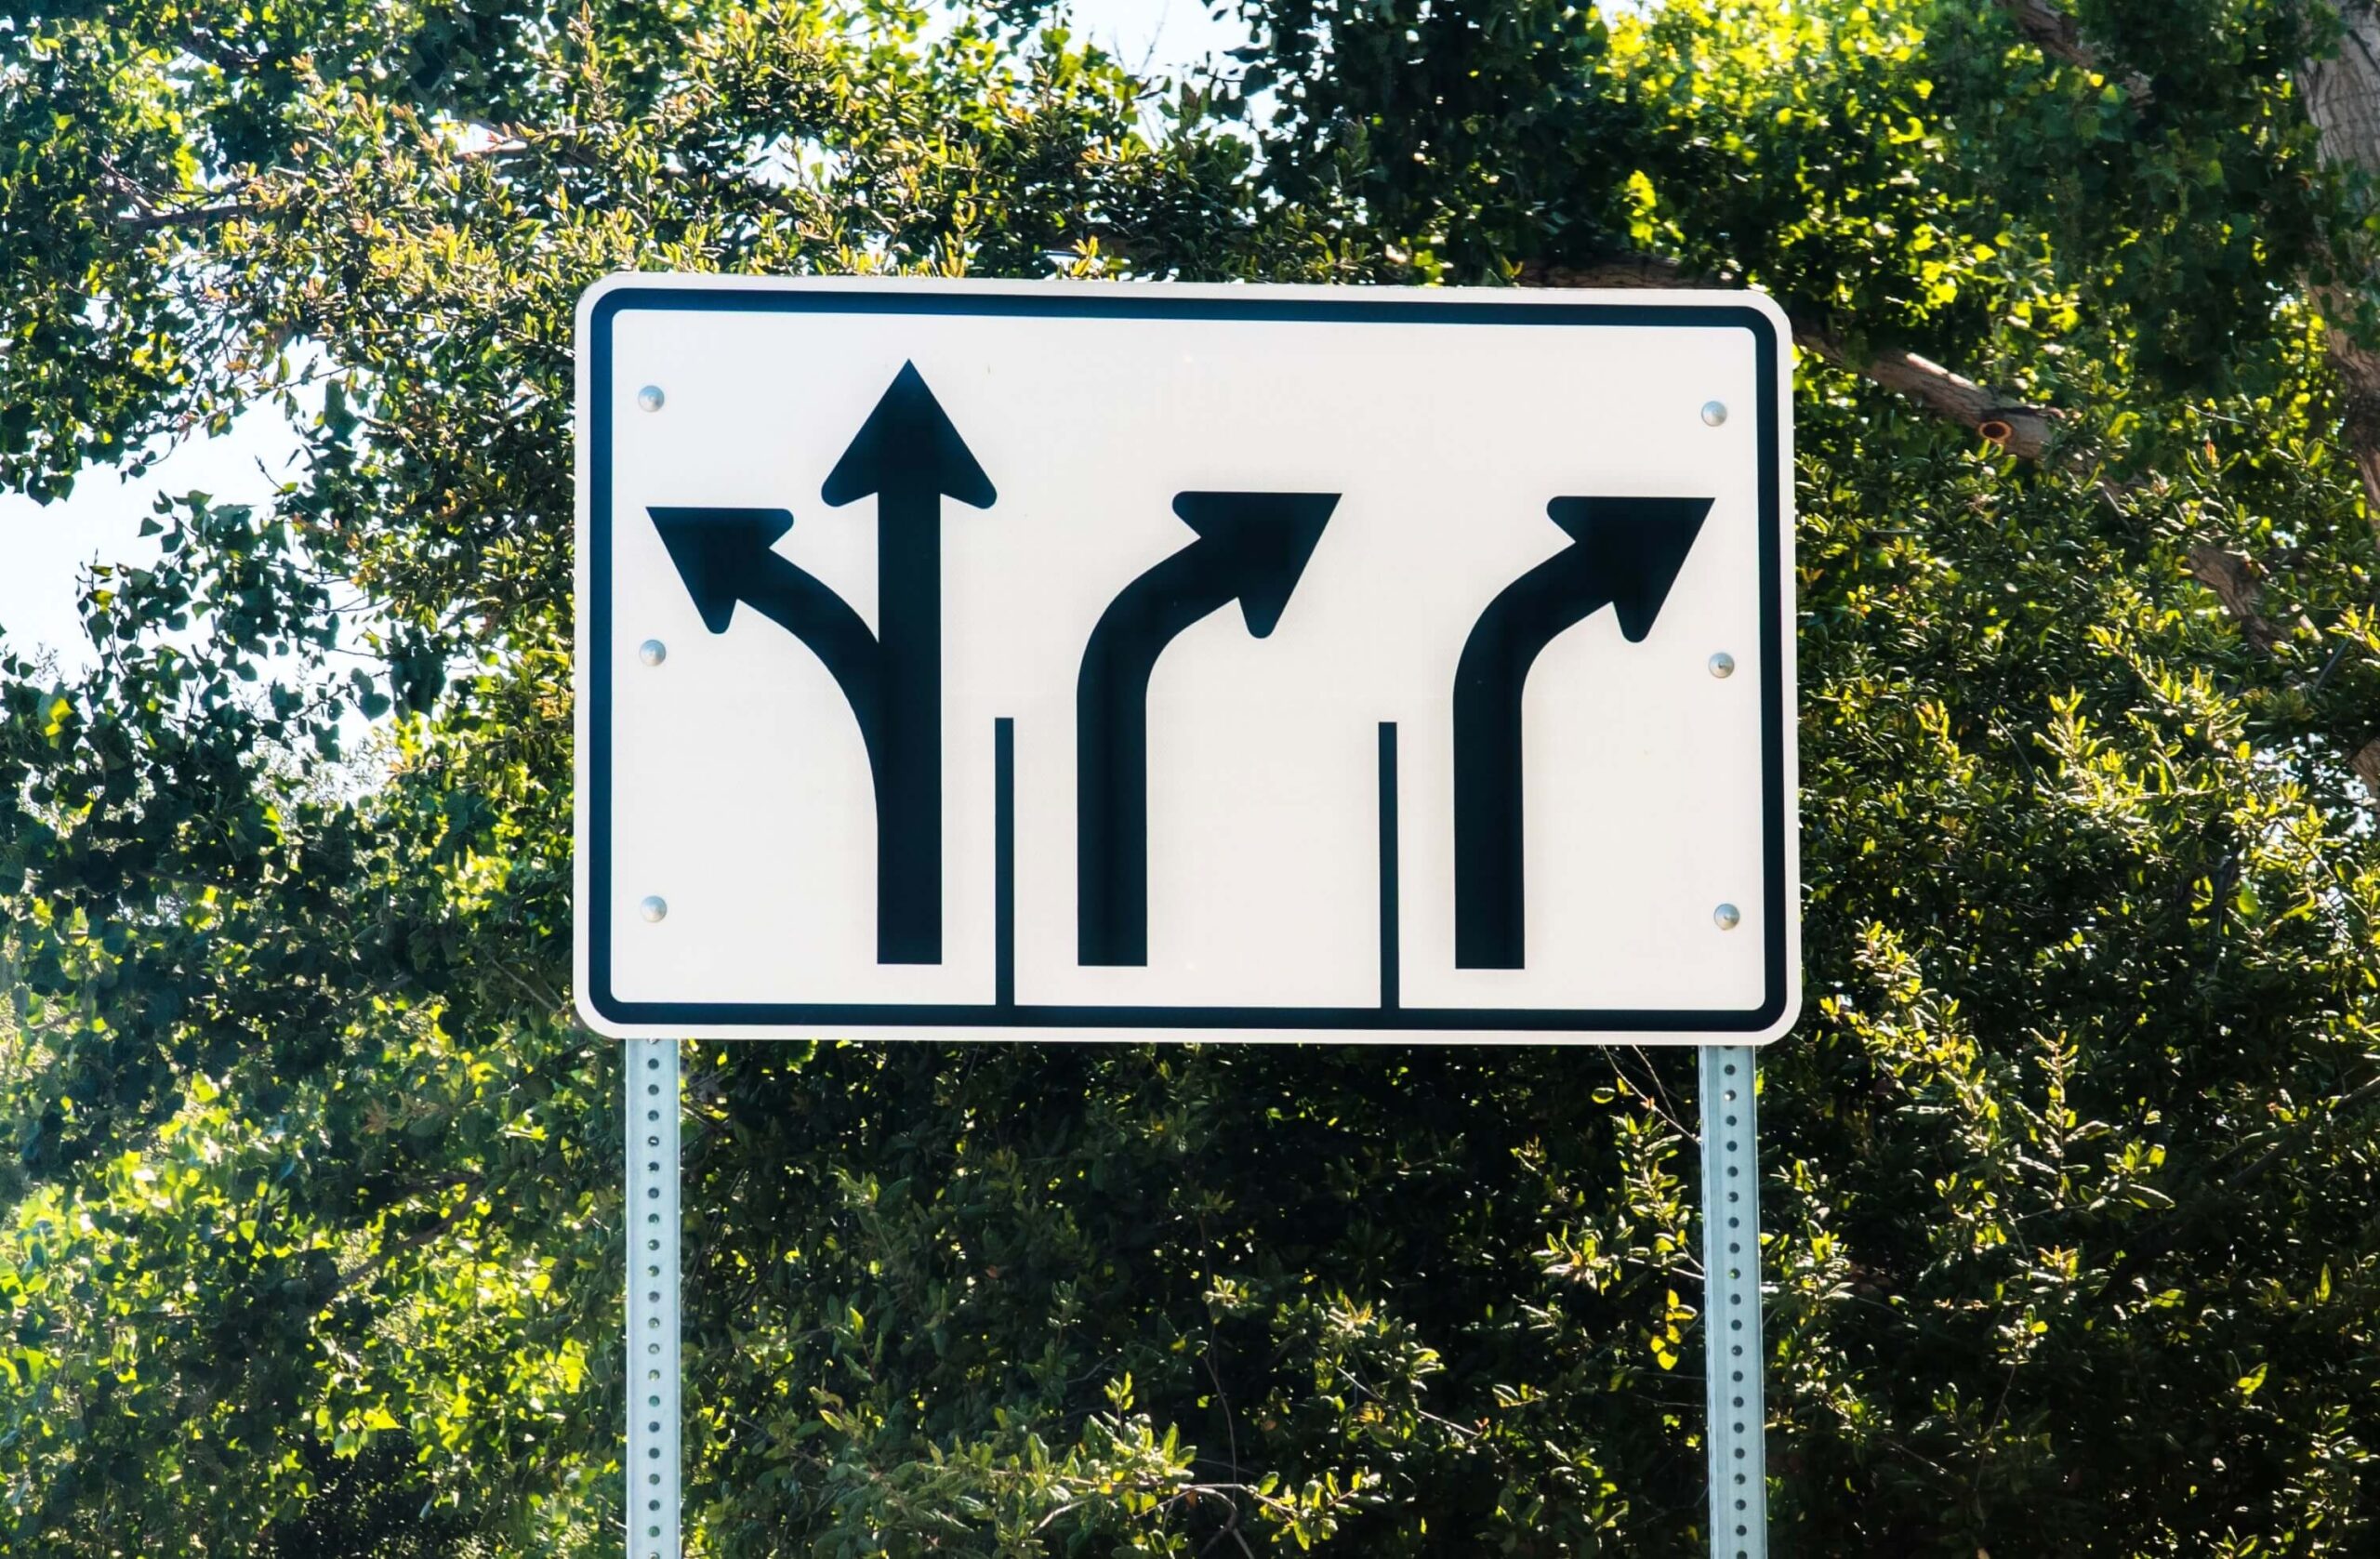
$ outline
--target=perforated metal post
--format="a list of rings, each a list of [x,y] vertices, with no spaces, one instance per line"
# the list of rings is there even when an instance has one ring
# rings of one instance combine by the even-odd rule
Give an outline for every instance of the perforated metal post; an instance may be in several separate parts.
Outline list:
[[[1712,1552],[1715,1559],[1766,1559],[1766,1495],[1765,1472],[1762,1319],[1754,1080],[1757,1052],[1748,1047],[1704,1047],[1700,1053],[1705,1295],[1704,1318]]]
[[[680,1559],[680,1050],[675,1040],[627,1041],[626,1175],[628,1249],[628,1466],[625,1500],[629,1559]]]

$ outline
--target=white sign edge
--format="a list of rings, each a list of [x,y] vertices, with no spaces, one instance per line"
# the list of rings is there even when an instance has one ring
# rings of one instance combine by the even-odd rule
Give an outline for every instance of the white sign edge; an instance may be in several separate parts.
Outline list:
[[[1278,284],[1194,284],[879,276],[774,277],[713,273],[619,271],[600,278],[580,295],[574,327],[573,717],[573,1007],[585,1027],[611,1038],[895,1040],[977,1043],[1302,1043],[1341,1045],[1635,1046],[1766,1046],[1790,1033],[1800,1020],[1804,997],[1798,739],[1798,650],[1793,470],[1793,326],[1781,307],[1758,289],[1387,287]],[[1750,307],[1766,318],[1777,336],[1778,491],[1780,630],[1777,651],[1785,708],[1781,727],[1785,988],[1778,1014],[1760,1030],[1602,1031],[1192,1027],[1125,1028],[1027,1024],[950,1026],[620,1023],[591,998],[587,931],[591,855],[588,809],[590,720],[586,674],[591,656],[591,575],[585,540],[590,525],[589,337],[598,306],[623,289],[866,292],[896,289],[953,296],[1028,297],[1117,287],[1159,289],[1178,297],[1312,299],[1389,295],[1400,302],[1566,306],[1606,304],[1642,309]]]

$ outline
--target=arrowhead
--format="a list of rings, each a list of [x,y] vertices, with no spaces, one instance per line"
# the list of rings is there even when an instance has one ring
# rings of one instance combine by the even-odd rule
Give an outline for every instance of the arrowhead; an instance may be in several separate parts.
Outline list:
[[[795,520],[788,510],[714,508],[653,508],[648,510],[707,628],[715,634],[726,631],[742,593],[776,541],[789,530]]]
[[[1649,632],[1714,501],[1705,498],[1606,497],[1557,497],[1548,505],[1548,514],[1592,561],[1597,582],[1607,590],[1625,639],[1640,643]]]
[[[981,509],[997,499],[994,487],[913,364],[906,363],[826,479],[822,494],[825,502],[835,508],[886,490],[922,485]]]
[[[1335,494],[1203,492],[1183,492],[1172,500],[1175,513],[1201,537],[1201,544],[1219,554],[1216,561],[1235,585],[1250,634],[1261,640],[1273,632],[1340,496]]]

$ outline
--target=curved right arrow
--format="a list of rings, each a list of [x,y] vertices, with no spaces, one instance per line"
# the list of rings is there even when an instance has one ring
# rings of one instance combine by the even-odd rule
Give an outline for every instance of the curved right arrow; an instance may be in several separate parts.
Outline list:
[[[1521,969],[1525,954],[1522,707],[1526,680],[1536,657],[1554,638],[1607,604],[1614,608],[1625,639],[1639,643],[1651,628],[1714,500],[1706,498],[1558,497],[1548,505],[1549,517],[1572,538],[1572,544],[1509,585],[1478,617],[1461,655],[1454,686],[1456,965],[1464,969]]]
[[[1157,657],[1181,632],[1236,599],[1250,635],[1261,640],[1273,632],[1338,500],[1336,494],[1184,492],[1175,495],[1173,509],[1199,538],[1135,578],[1109,604],[1090,637],[1078,678],[1077,758],[1078,963],[1087,966],[1144,966],[1147,961],[1147,691]]]

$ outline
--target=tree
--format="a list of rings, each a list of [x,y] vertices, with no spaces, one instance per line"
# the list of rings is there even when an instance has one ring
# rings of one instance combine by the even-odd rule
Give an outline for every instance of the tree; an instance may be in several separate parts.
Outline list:
[[[1796,320],[1809,1011],[1765,1063],[1775,1493],[1781,1533],[1805,1552],[2348,1554],[2370,1548],[2380,1238],[2373,1226],[2375,832],[2374,305],[2369,0],[1686,1],[1608,18],[1550,0],[1246,0],[1253,43],[1215,78],[1152,91],[1016,0],[993,18],[938,26],[893,3],[68,4],[0,7],[0,474],[47,496],[278,395],[306,416],[306,472],[260,509],[190,495],[157,514],[158,562],[90,581],[91,673],[0,667],[0,940],[17,1008],[0,1065],[17,1153],[0,1185],[0,1485],[11,1552],[607,1552],[618,1476],[616,1059],[568,1014],[569,321],[579,290],[616,268],[1515,284],[1756,283]],[[1688,1059],[1673,1053],[815,1045],[702,1048],[690,1066],[690,1490],[705,1552],[1695,1552],[1701,1526]]]

